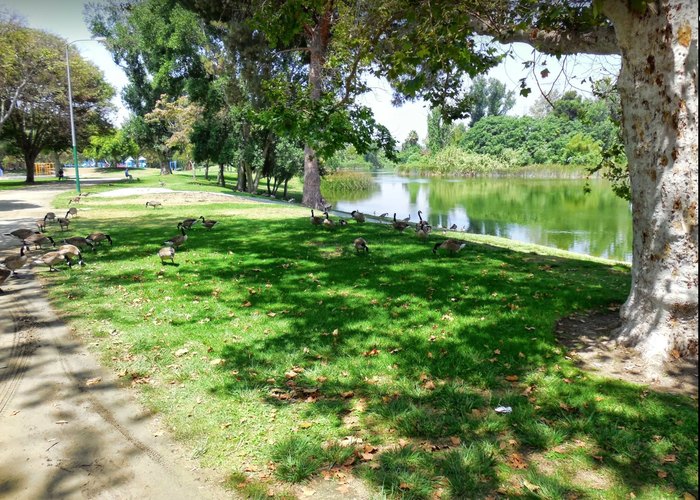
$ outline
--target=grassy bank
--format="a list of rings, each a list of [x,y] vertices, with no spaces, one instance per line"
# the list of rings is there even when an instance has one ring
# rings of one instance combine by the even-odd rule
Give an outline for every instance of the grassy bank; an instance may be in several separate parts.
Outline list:
[[[53,301],[63,316],[127,384],[139,387],[144,403],[160,413],[175,434],[187,442],[204,463],[222,469],[247,498],[265,498],[270,487],[284,498],[287,484],[320,475],[357,474],[375,491],[390,498],[590,498],[680,498],[684,492],[697,493],[697,403],[579,371],[554,338],[555,320],[571,312],[615,308],[628,294],[630,275],[627,266],[517,245],[493,238],[469,237],[469,244],[458,256],[433,255],[431,245],[378,224],[351,225],[329,231],[309,223],[307,210],[292,206],[235,200],[217,204],[185,194],[127,198],[85,197],[69,233],[79,235],[98,230],[111,234],[115,244],[85,255],[87,266],[57,273],[42,272]],[[175,257],[176,266],[162,265],[155,255],[163,240],[175,235],[177,221],[202,215],[220,221],[210,232],[196,225]],[[370,254],[356,254],[351,242],[360,235],[368,241]],[[145,209],[144,199],[163,197],[163,209]],[[511,414],[496,414],[496,406],[511,406]],[[164,182],[189,184],[184,175]],[[57,202],[67,206],[68,194]]]

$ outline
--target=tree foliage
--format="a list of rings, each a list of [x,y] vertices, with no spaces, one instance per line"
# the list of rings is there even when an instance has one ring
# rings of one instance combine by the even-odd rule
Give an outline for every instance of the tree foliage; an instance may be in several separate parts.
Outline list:
[[[496,116],[505,115],[515,104],[515,91],[507,90],[505,84],[494,78],[488,78],[481,75],[476,77],[472,81],[472,85],[468,93],[471,102],[471,106],[469,114],[470,120],[469,124],[472,126],[482,118],[486,116]]]

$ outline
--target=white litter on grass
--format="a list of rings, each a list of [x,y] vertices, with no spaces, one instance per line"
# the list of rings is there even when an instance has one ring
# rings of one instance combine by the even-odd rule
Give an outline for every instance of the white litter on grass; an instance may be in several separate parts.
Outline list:
[[[512,407],[506,406],[499,406],[495,408],[495,412],[501,414],[508,414],[512,413]]]
[[[163,188],[123,188],[95,194],[91,196],[98,197],[117,197],[138,195],[145,194],[172,193],[174,190]]]

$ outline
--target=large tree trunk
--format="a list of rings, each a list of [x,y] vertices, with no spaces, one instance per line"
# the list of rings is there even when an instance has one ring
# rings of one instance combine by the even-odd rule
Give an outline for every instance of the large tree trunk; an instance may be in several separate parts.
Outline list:
[[[333,6],[333,1],[328,1],[324,12],[316,26],[306,28],[310,60],[309,73],[309,84],[312,100],[316,101],[320,100],[322,94],[323,76],[322,72],[330,40]],[[312,208],[322,210],[325,204],[320,191],[321,182],[319,165],[316,152],[312,146],[307,143],[304,148],[304,175],[302,204]]]
[[[24,159],[26,168],[26,176],[25,183],[35,183],[35,163],[38,153],[30,152],[25,151],[24,155]]]
[[[634,232],[631,293],[621,310],[622,325],[619,340],[640,350],[653,364],[662,361],[669,353],[698,356],[698,150],[697,141],[698,5],[696,0],[657,1],[658,13],[650,11],[642,15],[630,10],[626,1],[604,1],[604,11],[614,24],[622,56],[622,67],[618,83],[623,107],[623,127],[630,172]]]

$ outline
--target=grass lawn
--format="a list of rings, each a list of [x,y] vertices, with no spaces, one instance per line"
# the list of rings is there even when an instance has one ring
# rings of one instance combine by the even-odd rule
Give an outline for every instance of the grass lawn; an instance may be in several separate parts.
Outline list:
[[[266,498],[270,488],[286,499],[289,484],[324,475],[356,474],[381,498],[616,498],[676,499],[698,491],[698,402],[580,372],[554,338],[554,321],[573,312],[617,307],[628,295],[630,276],[628,266],[508,242],[494,238],[469,236],[470,243],[456,256],[432,254],[431,247],[444,237],[435,234],[428,244],[379,224],[351,225],[330,230],[309,224],[309,211],[295,206],[235,200],[218,204],[169,195],[162,209],[146,209],[143,198],[84,198],[68,235],[85,235],[95,230],[109,233],[115,243],[85,254],[86,266],[56,273],[42,272],[55,307],[127,384],[137,385],[146,404],[161,414],[176,435],[187,442],[204,464],[222,469],[246,498]],[[220,221],[211,231],[196,224],[171,265],[162,265],[156,254],[163,241],[177,234],[176,224],[184,218],[203,216]],[[173,189],[221,189],[183,174],[163,179]],[[357,254],[352,244],[359,235],[367,240],[371,253]],[[158,185],[157,175],[133,183]],[[496,406],[512,406],[511,414],[496,414]],[[69,193],[56,203],[67,207]],[[90,187],[91,193],[116,187]]]

